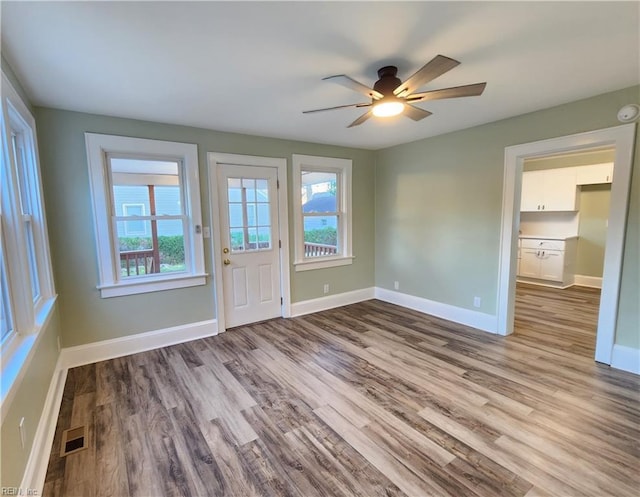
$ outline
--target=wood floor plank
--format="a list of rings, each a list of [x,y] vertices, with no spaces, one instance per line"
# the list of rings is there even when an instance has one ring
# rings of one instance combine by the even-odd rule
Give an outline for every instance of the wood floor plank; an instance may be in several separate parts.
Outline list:
[[[419,312],[374,300],[290,319],[277,319],[236,328],[216,336],[71,369],[67,377],[44,485],[44,496],[154,496],[311,497],[330,496],[573,497],[635,496],[640,485],[640,378],[593,362],[599,291],[575,287],[559,290],[517,284],[515,333],[508,337],[495,336]],[[89,449],[62,458],[59,454],[63,430],[82,423],[89,427]]]

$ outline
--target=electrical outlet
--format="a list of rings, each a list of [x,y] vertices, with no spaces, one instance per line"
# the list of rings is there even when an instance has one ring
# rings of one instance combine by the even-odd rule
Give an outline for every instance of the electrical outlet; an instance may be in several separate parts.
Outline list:
[[[474,307],[479,308],[481,305],[481,298],[475,295],[473,303]]]
[[[329,292],[329,284],[324,284],[323,290],[324,294],[328,294]]]
[[[19,428],[21,444],[22,448],[24,449],[26,445],[26,434],[25,419],[26,418],[22,417],[19,423]]]
[[[398,281],[394,281],[394,288],[395,290],[399,290],[399,283]]]
[[[206,227],[203,227],[203,238],[210,238],[211,234],[210,232],[210,228],[208,226],[204,226]]]

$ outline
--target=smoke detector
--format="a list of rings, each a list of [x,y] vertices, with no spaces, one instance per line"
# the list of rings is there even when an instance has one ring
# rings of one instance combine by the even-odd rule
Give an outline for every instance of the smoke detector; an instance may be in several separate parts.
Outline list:
[[[620,122],[625,123],[631,123],[638,119],[640,115],[640,106],[636,104],[628,104],[621,108],[618,112],[617,117]]]

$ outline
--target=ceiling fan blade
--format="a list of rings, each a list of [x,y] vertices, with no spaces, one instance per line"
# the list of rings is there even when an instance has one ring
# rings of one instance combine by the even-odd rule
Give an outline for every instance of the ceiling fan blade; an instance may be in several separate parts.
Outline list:
[[[440,76],[460,64],[458,61],[441,55],[438,55],[425,65],[403,83],[395,89],[393,93],[397,96],[405,96],[410,94],[417,90],[425,84]]]
[[[354,104],[351,104],[332,107],[304,111],[301,113],[305,114],[310,113],[320,112],[339,109],[345,108],[356,107],[356,108],[363,107],[371,106],[373,104],[369,103],[358,103]]]
[[[368,111],[368,112],[362,115],[354,121],[348,126],[346,127],[350,128],[361,124],[367,120],[372,116],[372,111]]]
[[[432,100],[454,98],[473,96],[478,96],[482,94],[486,86],[486,82],[479,83],[430,91],[408,95],[406,98],[408,102],[427,101]]]
[[[403,113],[408,117],[415,121],[421,120],[431,115],[432,113],[423,109],[414,106],[409,104],[405,104],[405,107]]]
[[[356,91],[373,99],[380,99],[384,96],[377,91],[372,89],[361,83],[345,75],[337,75],[324,78],[323,77],[323,81],[330,81]]]

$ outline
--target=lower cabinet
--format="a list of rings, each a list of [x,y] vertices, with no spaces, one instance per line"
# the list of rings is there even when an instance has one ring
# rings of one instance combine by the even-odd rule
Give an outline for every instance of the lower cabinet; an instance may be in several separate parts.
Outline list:
[[[573,279],[576,243],[576,239],[559,240],[537,239],[521,239],[520,258],[518,266],[518,275],[521,279],[544,280],[539,283],[547,282],[567,286],[573,284]]]
[[[520,262],[520,271],[519,276],[549,280],[561,282],[564,280],[564,251],[556,250],[545,250],[523,249]]]

